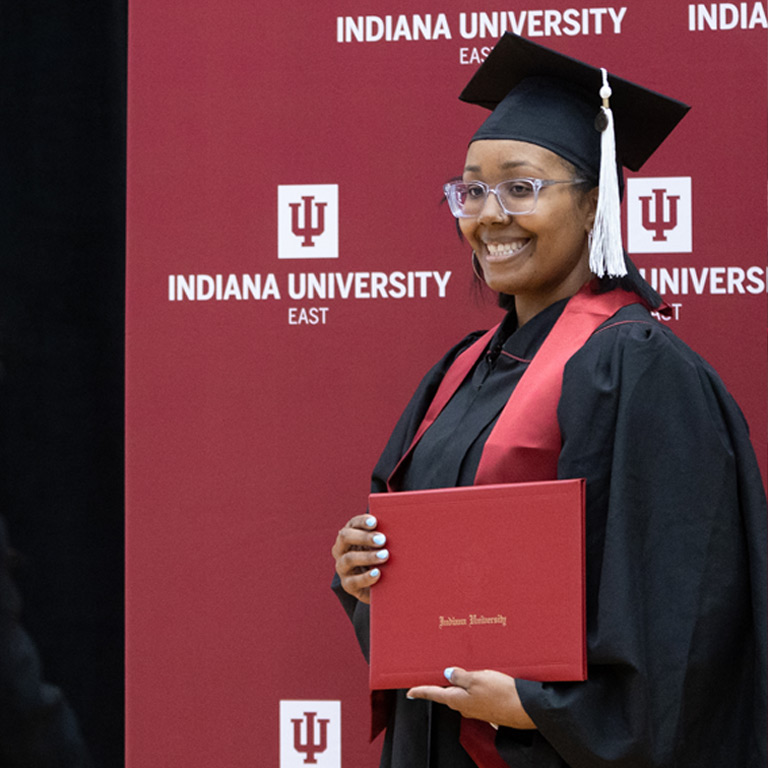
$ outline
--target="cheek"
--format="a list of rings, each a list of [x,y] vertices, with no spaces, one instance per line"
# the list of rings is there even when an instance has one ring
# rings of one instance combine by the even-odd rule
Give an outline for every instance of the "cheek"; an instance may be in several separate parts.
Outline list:
[[[474,219],[464,218],[458,220],[460,230],[464,238],[474,247],[477,241],[475,235],[476,223]]]

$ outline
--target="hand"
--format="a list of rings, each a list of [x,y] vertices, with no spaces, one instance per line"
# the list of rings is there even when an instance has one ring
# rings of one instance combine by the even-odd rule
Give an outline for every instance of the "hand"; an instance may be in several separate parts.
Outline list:
[[[464,717],[477,719],[498,725],[502,725],[518,729],[535,729],[536,726],[524,709],[520,700],[514,678],[499,672],[490,670],[468,671],[455,667],[449,667],[445,672],[446,677],[451,684],[449,687],[431,686],[421,686],[410,689],[407,694],[409,698],[426,699],[443,704],[461,713]]]
[[[380,570],[378,566],[387,561],[389,552],[382,548],[386,541],[385,534],[376,531],[377,519],[370,515],[360,515],[352,518],[339,532],[331,551],[336,563],[336,571],[340,578],[343,589],[364,603],[370,603],[370,587],[380,579]]]

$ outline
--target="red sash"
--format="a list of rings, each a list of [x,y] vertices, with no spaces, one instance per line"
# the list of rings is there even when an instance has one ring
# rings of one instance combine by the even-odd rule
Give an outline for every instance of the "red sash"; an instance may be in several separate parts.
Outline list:
[[[531,362],[501,413],[484,447],[474,484],[535,481],[555,479],[557,475],[557,462],[561,447],[561,439],[557,417],[557,405],[560,398],[565,364],[600,325],[623,307],[641,301],[636,294],[617,289],[603,294],[594,294],[589,283],[569,300],[564,310]],[[458,356],[446,373],[410,446],[393,471],[388,481],[388,489],[393,492],[397,474],[417,443],[445,406],[485,351],[496,330],[494,327]]]

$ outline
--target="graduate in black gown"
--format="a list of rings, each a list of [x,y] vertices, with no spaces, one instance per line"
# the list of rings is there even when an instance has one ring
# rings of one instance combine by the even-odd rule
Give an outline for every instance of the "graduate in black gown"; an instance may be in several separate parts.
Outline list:
[[[576,306],[608,306],[585,339],[575,341],[557,375],[558,397],[548,408],[559,438],[551,465],[522,462],[534,479],[586,477],[587,682],[544,683],[512,678],[491,670],[446,669],[446,687],[425,686],[376,697],[387,725],[380,766],[396,768],[451,768],[537,766],[549,768],[765,768],[767,762],[766,653],[766,498],[745,420],[714,370],[649,313],[665,308],[621,250],[616,231],[620,177],[610,179],[616,164],[604,131],[614,131],[620,162],[636,171],[687,111],[684,106],[509,34],[496,47],[461,97],[494,110],[470,143],[462,180],[446,184],[447,199],[470,246],[476,271],[499,296],[508,316],[486,337],[474,333],[460,342],[427,374],[398,423],[373,473],[373,493],[487,483],[484,458],[492,441],[514,454],[516,437],[501,426],[517,389],[538,387],[536,363],[557,339],[567,338]],[[333,586],[368,655],[368,598],[387,563],[389,544],[370,515],[358,515],[342,528],[332,550],[337,567]],[[473,361],[461,383],[449,392],[435,420],[413,446],[414,436],[450,372],[471,354]],[[608,112],[598,93],[606,78],[612,90]],[[492,478],[505,480],[505,461],[497,461]],[[481,728],[472,739],[463,739],[468,721]]]

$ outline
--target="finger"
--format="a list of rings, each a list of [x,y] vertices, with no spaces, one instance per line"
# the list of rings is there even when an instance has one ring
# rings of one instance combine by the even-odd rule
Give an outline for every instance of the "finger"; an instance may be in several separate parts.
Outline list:
[[[380,547],[386,543],[386,535],[379,531],[375,531],[378,524],[377,518],[371,515],[362,515],[351,519],[342,531],[346,530],[348,534],[356,539],[356,543],[361,542],[363,546]],[[368,534],[360,534],[359,531],[366,531]]]
[[[378,568],[372,568],[355,575],[351,575],[347,577],[347,581],[351,587],[360,590],[368,588],[379,580],[381,576],[381,570]]]
[[[375,530],[378,522],[375,516],[368,514],[360,515],[351,518],[345,527],[359,529],[369,531]]]
[[[449,684],[449,687],[431,686],[420,686],[410,689],[407,693],[408,698],[424,698],[456,708],[459,703],[466,699],[470,673],[459,667],[447,667],[443,674]]]
[[[425,699],[433,701],[437,701],[442,696],[445,689],[439,686],[417,686],[408,690],[406,694],[408,699]]]
[[[462,689],[452,686],[445,688],[438,686],[418,686],[408,690],[406,696],[411,699],[423,699],[432,701],[436,703],[443,704],[455,710],[461,710],[466,701],[468,694]]]
[[[350,550],[382,547],[386,542],[386,535],[376,530],[377,518],[370,516],[358,516],[350,520],[345,527],[340,530],[332,548],[332,557],[337,558]]]
[[[344,577],[341,580],[342,588],[362,602],[370,603],[370,587],[378,581],[381,575],[381,571],[377,568],[373,568],[361,574]]]
[[[444,675],[449,684],[465,689],[469,689],[472,679],[473,672],[467,672],[465,669],[457,667],[447,667],[444,671]]]
[[[361,573],[386,562],[389,557],[389,551],[386,549],[374,550],[355,550],[347,552],[336,559],[336,570],[340,577]]]

